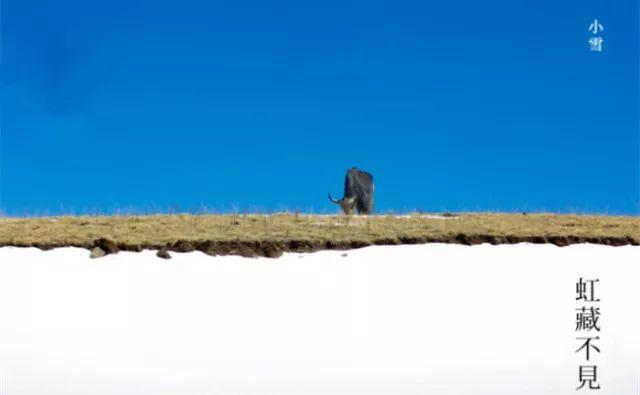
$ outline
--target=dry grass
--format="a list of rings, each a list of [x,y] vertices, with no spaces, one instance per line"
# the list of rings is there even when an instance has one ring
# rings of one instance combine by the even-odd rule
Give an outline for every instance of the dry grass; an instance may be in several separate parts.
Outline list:
[[[270,215],[173,215],[135,216],[70,216],[35,218],[0,218],[0,245],[31,246],[46,248],[68,246],[93,247],[98,238],[113,241],[120,249],[135,250],[166,247],[176,250],[200,249],[213,253],[238,253],[236,249],[227,246],[249,245],[256,255],[277,255],[283,250],[300,250],[309,251],[326,248],[345,248],[376,244],[391,244],[437,242],[472,244],[487,242],[496,244],[526,241],[562,245],[583,242],[589,242],[616,245],[640,244],[640,217],[590,216],[541,214],[522,215],[516,214],[473,213],[441,218],[417,214],[405,216],[389,216],[381,215],[362,217],[303,215],[283,213]],[[267,245],[276,246],[275,254],[261,251]],[[241,255],[253,255],[245,250]]]

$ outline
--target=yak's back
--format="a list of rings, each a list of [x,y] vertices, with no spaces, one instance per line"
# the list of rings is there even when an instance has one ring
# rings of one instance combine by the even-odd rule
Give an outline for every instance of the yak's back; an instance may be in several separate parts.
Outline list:
[[[349,169],[345,178],[345,197],[351,197],[355,196],[362,197],[368,195],[372,195],[373,191],[373,177],[370,173],[354,168]]]
[[[359,212],[366,213],[371,213],[373,210],[373,200],[374,188],[373,177],[370,173],[358,169],[354,167],[348,170],[345,181],[345,197],[349,198],[356,197],[356,206]]]

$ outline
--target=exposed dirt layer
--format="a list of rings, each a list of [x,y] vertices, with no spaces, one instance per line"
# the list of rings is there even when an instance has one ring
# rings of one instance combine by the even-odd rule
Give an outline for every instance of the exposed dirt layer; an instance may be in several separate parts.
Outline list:
[[[110,240],[102,238],[88,244],[42,244],[38,243],[24,244],[11,244],[15,247],[34,247],[46,250],[64,247],[78,247],[93,250],[96,246],[107,254],[112,254],[122,251],[130,251],[139,252],[146,249],[159,250],[158,256],[164,258],[170,258],[169,251],[178,252],[186,252],[199,251],[212,256],[221,255],[237,255],[247,257],[279,257],[285,252],[313,252],[321,250],[343,250],[359,248],[374,245],[405,245],[431,243],[443,243],[469,245],[488,243],[493,245],[525,243],[544,244],[551,244],[561,247],[573,244],[586,243],[599,244],[612,246],[639,245],[639,241],[629,237],[599,237],[561,236],[511,236],[471,235],[460,234],[440,238],[422,237],[402,237],[395,239],[386,238],[369,241],[359,240],[335,242],[331,241],[309,240],[220,241],[210,240],[201,241],[195,240],[179,240],[173,243],[164,245],[152,244],[138,244],[116,243]]]
[[[68,246],[86,248],[96,257],[126,251],[158,250],[158,256],[167,259],[171,257],[170,252],[200,251],[210,255],[238,255],[248,257],[278,257],[284,252],[312,252],[320,250],[343,250],[375,245],[389,245],[435,243],[449,243],[472,245],[485,243],[496,244],[512,244],[524,242],[539,244],[549,243],[560,247],[578,243],[589,243],[615,246],[640,245],[640,219],[636,217],[589,216],[538,214],[529,215],[515,214],[461,214],[453,216],[427,216],[423,215],[351,217],[282,214],[268,216],[252,215],[189,215],[122,217],[86,217],[0,218],[0,246],[36,247],[44,250]]]

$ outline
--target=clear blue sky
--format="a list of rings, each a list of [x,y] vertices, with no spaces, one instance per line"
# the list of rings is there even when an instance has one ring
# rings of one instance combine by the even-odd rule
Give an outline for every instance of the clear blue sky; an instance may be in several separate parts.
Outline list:
[[[7,215],[112,212],[116,209],[144,211],[213,209],[265,211],[285,209],[334,213],[336,208],[326,199],[327,191],[341,196],[345,170],[353,165],[374,173],[377,211],[423,210],[428,212],[475,210],[578,212],[640,214],[639,157],[638,0],[506,1],[171,1],[32,1],[2,1],[2,104],[0,209]],[[595,17],[602,22],[603,52],[589,52],[589,25]]]

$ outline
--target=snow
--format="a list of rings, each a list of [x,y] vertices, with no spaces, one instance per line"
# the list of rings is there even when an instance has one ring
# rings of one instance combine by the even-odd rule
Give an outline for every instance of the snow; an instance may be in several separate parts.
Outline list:
[[[321,221],[312,223],[313,225],[322,226],[342,226],[359,225],[364,222],[369,218],[382,218],[405,219],[425,219],[448,220],[457,220],[460,218],[457,216],[429,215],[383,215],[382,216],[376,215],[362,215],[347,217],[342,218],[348,218],[348,221],[344,222],[321,222]],[[336,216],[327,216],[327,218],[332,218]],[[322,215],[315,215],[318,217],[322,217]]]
[[[460,218],[456,215],[451,215],[447,216],[441,215],[435,215],[423,214],[418,216],[410,215],[405,215],[393,216],[393,218],[401,218],[412,219],[417,217],[418,218],[430,219],[451,220],[456,220]]]
[[[600,394],[636,394],[640,388],[639,246],[611,247],[585,244],[566,247],[524,244],[472,246],[436,244],[405,246],[377,246],[348,251],[325,251],[309,254],[289,253],[278,259],[207,256],[199,252],[173,253],[171,261],[157,258],[154,251],[116,254],[91,261],[88,251],[69,247],[45,252],[31,248],[0,247],[0,394],[423,394],[574,394],[582,356],[573,352],[580,346],[575,337],[575,283],[579,277],[601,279],[597,289],[602,313],[599,348],[603,351],[591,358],[598,367]]]

